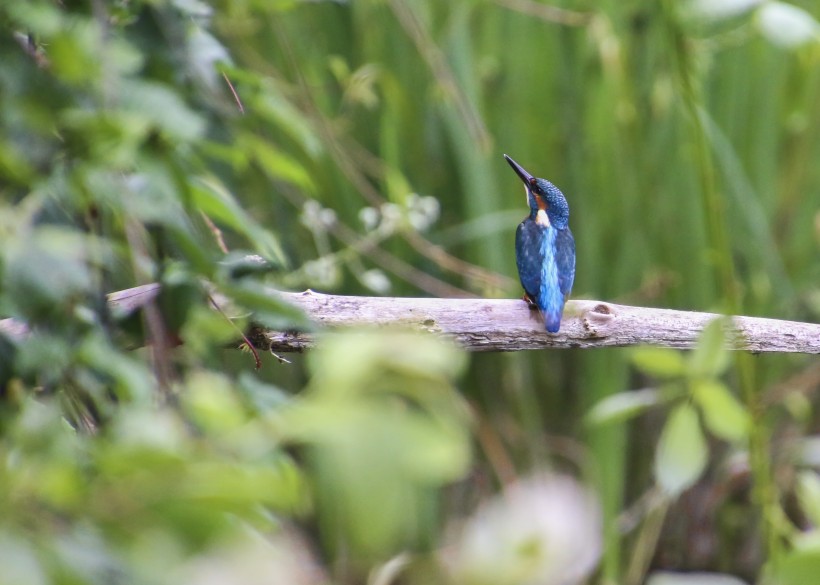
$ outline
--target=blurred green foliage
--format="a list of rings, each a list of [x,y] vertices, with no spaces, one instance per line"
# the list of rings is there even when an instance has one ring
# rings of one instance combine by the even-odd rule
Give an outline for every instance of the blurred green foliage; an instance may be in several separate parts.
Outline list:
[[[526,211],[519,184],[500,156],[505,151],[567,194],[579,255],[574,296],[815,321],[820,317],[820,139],[820,12],[810,0],[561,1],[511,0],[209,0],[0,0],[0,316],[28,325],[28,335],[0,334],[0,583],[267,583],[487,581],[486,560],[454,568],[443,542],[463,551],[504,551],[509,582],[567,579],[551,542],[584,548],[584,574],[604,555],[594,582],[639,584],[655,569],[719,571],[785,585],[811,583],[820,568],[816,361],[786,356],[730,357],[722,320],[708,327],[694,353],[649,349],[466,356],[444,343],[397,332],[352,333],[324,338],[320,350],[287,366],[266,355],[257,374],[251,356],[224,348],[250,320],[285,330],[310,327],[303,315],[269,295],[269,287],[365,294],[517,296],[512,233]],[[150,282],[162,284],[158,301],[138,314],[110,311],[105,294]],[[603,547],[596,506],[566,495],[566,480],[526,482],[525,476],[545,470],[573,470],[593,488],[602,505]],[[231,299],[230,320],[209,306],[215,292]],[[669,571],[656,573],[651,582],[677,582]],[[697,573],[686,583],[713,583],[709,573]],[[491,498],[501,484],[515,484],[506,497]]]

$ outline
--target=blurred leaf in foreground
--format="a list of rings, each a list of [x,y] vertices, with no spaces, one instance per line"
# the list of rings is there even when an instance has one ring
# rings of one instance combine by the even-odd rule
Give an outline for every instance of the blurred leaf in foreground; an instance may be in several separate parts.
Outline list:
[[[663,397],[659,390],[652,388],[623,392],[608,396],[596,403],[587,415],[586,422],[592,425],[603,425],[628,420],[643,413],[652,407],[663,403]]]
[[[170,583],[168,576],[193,555],[210,555],[215,548],[235,542],[238,528],[276,534],[280,518],[299,516],[308,510],[310,493],[305,478],[293,460],[279,448],[268,427],[253,419],[241,403],[243,397],[225,376],[202,371],[191,373],[180,393],[183,409],[157,408],[152,404],[122,404],[94,435],[70,428],[61,412],[59,399],[46,396],[21,402],[18,414],[0,440],[0,539],[3,551],[14,551],[15,566],[3,562],[5,577],[0,577],[0,583],[107,583],[113,569],[128,583]],[[4,534],[27,536],[4,541]]]
[[[675,350],[655,347],[642,347],[635,349],[632,353],[632,360],[636,367],[642,372],[648,375],[664,379],[674,378],[682,376],[685,372],[685,362],[680,352]]]
[[[726,327],[730,325],[730,320],[718,317],[708,323],[698,337],[698,343],[691,355],[689,362],[690,368],[689,376],[718,376],[724,373],[729,365],[730,361],[729,351],[726,347]]]
[[[696,482],[705,468],[708,458],[707,444],[701,430],[696,411],[689,404],[682,404],[672,412],[662,432],[655,456],[655,475],[660,486],[671,496],[677,496]]]
[[[363,332],[327,336],[308,360],[313,376],[304,399],[282,414],[281,426],[286,438],[306,445],[316,481],[319,520],[326,544],[338,554],[346,551],[357,561],[382,560],[406,547],[418,547],[429,543],[435,531],[437,488],[464,476],[470,461],[469,421],[466,406],[452,384],[466,362],[457,348],[429,336],[398,332]]]
[[[716,436],[727,441],[741,441],[747,437],[751,420],[747,410],[722,382],[715,380],[700,380],[693,382],[692,392],[694,399],[700,408],[707,428]]]
[[[816,543],[812,546],[793,550],[782,559],[774,570],[774,578],[768,582],[778,585],[816,585],[820,569],[820,547]]]
[[[801,471],[797,478],[797,483],[796,494],[802,511],[809,519],[816,529],[820,526],[820,477],[815,471]]]

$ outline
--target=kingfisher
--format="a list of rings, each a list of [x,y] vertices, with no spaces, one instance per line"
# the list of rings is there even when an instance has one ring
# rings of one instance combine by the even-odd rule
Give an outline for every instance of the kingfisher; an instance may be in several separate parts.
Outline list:
[[[530,214],[517,226],[515,243],[516,261],[520,280],[525,292],[524,300],[537,307],[543,317],[546,330],[552,334],[559,331],[564,305],[573,285],[575,270],[575,245],[573,236],[568,224],[569,206],[562,192],[548,180],[534,177],[510,157],[505,154],[505,159],[524,183]]]

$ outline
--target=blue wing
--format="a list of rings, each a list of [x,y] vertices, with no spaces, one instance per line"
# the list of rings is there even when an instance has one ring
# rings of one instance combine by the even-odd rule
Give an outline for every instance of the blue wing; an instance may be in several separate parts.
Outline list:
[[[557,266],[559,286],[560,290],[565,297],[569,296],[573,285],[575,273],[575,245],[573,236],[569,227],[565,229],[557,231],[555,245],[555,257]]]
[[[520,280],[526,294],[537,304],[542,286],[542,268],[544,261],[544,253],[541,242],[542,230],[534,221],[526,220],[518,226],[516,233],[516,262]]]
[[[571,288],[574,277],[574,243],[569,233],[570,250],[567,246],[567,236],[563,233],[568,231],[540,226],[531,220],[526,220],[519,225],[516,234],[516,257],[520,280],[527,295],[536,303],[543,315],[547,331],[555,333],[559,330],[565,298]],[[558,247],[559,237],[562,247]]]

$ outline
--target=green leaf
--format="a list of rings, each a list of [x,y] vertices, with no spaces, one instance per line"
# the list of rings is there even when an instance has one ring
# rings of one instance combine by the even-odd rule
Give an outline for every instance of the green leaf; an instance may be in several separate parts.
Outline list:
[[[602,425],[623,422],[640,414],[663,401],[658,389],[644,389],[640,390],[619,393],[606,397],[594,405],[587,415],[585,423],[593,425]]]
[[[683,375],[686,371],[685,362],[680,352],[676,350],[651,347],[642,347],[634,350],[631,356],[633,364],[642,372],[648,375],[664,379],[679,377]]]
[[[278,387],[261,381],[259,377],[246,371],[240,374],[238,382],[238,388],[244,399],[251,409],[258,413],[263,415],[272,411],[276,411],[281,409],[292,402],[291,396]]]
[[[188,47],[188,58],[192,71],[206,84],[212,89],[216,88],[218,84],[222,79],[217,70],[216,65],[221,62],[227,63],[231,61],[229,52],[215,37],[202,27],[194,26],[189,32],[187,41]],[[212,10],[211,8],[205,5],[205,10]]]
[[[153,397],[154,383],[149,369],[141,362],[135,359],[129,354],[121,353],[111,346],[110,341],[99,336],[93,336],[89,335],[79,348],[77,359],[100,372],[108,374],[115,382],[114,390],[119,399],[135,401],[139,400],[149,405]]]
[[[394,332],[377,335],[368,331],[352,331],[342,335],[336,335],[325,340],[323,351],[309,354],[308,358],[311,371],[325,381],[335,380],[335,384],[320,383],[317,391],[346,398],[348,390],[359,394],[371,385],[376,385],[385,372],[394,372],[402,375],[430,379],[450,378],[460,373],[466,364],[464,353],[452,345],[423,334],[415,334],[403,332]],[[434,389],[423,386],[409,386],[417,394],[431,400],[438,400]]]
[[[671,496],[676,497],[695,483],[703,472],[708,460],[708,450],[700,425],[696,411],[688,404],[683,404],[675,409],[668,418],[663,430],[656,450],[654,467],[656,479],[661,488]]]
[[[257,465],[239,462],[193,462],[186,465],[185,475],[175,487],[175,496],[195,504],[214,505],[221,509],[240,513],[255,509],[261,504],[294,514],[301,514],[308,510],[310,506],[308,485],[298,467],[287,456],[280,456],[273,464]]]
[[[72,149],[83,156],[94,160],[99,163],[122,169],[130,166],[137,157],[141,147],[150,130],[150,120],[130,112],[119,110],[113,110],[102,112],[80,108],[67,108],[60,115],[61,132]],[[115,200],[122,194],[118,191],[100,197]]]
[[[186,226],[182,228],[171,227],[168,231],[169,239],[176,245],[189,264],[190,268],[199,274],[208,278],[212,276],[214,271],[215,265],[212,257],[207,248],[199,238]]]
[[[79,85],[92,84],[98,80],[101,72],[101,61],[97,53],[103,49],[102,34],[98,25],[89,19],[76,18],[71,21],[70,26],[65,26],[51,38],[48,52],[52,68],[62,80],[71,84]]]
[[[778,585],[816,585],[820,571],[820,547],[815,546],[803,549],[797,549],[792,551],[779,560],[772,582]]]
[[[245,235],[255,247],[266,259],[275,261],[279,266],[287,266],[287,260],[276,237],[272,233],[261,226],[242,208],[231,193],[214,177],[201,177],[191,184],[191,193],[195,206],[211,220],[228,226],[237,232]]]
[[[271,179],[283,181],[290,183],[309,193],[315,193],[316,187],[309,173],[299,162],[270,143],[246,132],[238,138],[238,147],[252,154],[255,159],[262,169]]]
[[[696,348],[692,353],[689,361],[692,376],[711,377],[718,376],[724,372],[729,365],[730,357],[729,351],[726,347],[726,327],[731,324],[726,318],[720,317],[711,321],[700,334]]]
[[[312,455],[308,460],[317,478],[317,499],[325,531],[334,540],[341,538],[353,554],[367,558],[384,558],[416,542],[430,529],[429,506],[438,498],[435,488],[464,476],[470,463],[470,440],[468,410],[450,382],[464,365],[464,353],[453,346],[428,335],[399,332],[357,332],[326,335],[320,348],[310,354],[309,366],[313,374],[308,393],[276,417],[283,437],[306,445]]]
[[[17,372],[22,375],[35,377],[42,383],[52,383],[59,379],[62,373],[69,368],[72,362],[72,350],[69,340],[54,334],[36,331],[28,336],[19,344],[17,352]]]
[[[58,34],[65,25],[65,20],[58,6],[45,2],[6,2],[3,7],[8,13],[16,26],[31,33],[48,37]]]
[[[215,356],[217,351],[236,341],[240,338],[240,330],[238,325],[219,312],[215,310],[209,305],[196,305],[189,308],[187,317],[182,325],[181,336],[190,351],[206,360]]]
[[[815,471],[801,471],[797,478],[797,485],[796,490],[798,501],[802,510],[811,521],[815,527],[820,527],[820,477]]]
[[[284,98],[283,88],[271,80],[267,79],[262,82],[258,97],[255,101],[256,110],[260,115],[275,124],[300,144],[301,148],[312,157],[317,157],[323,152],[324,148],[322,143],[318,137],[316,130],[311,126],[309,119],[288,100]]]
[[[10,182],[25,185],[35,177],[34,170],[26,159],[9,144],[5,143],[0,143],[0,175]]]
[[[21,237],[9,243],[2,252],[5,269],[2,275],[2,289],[13,301],[18,311],[30,318],[48,317],[62,320],[67,318],[66,308],[91,289],[91,275],[87,261],[92,254],[88,239],[82,233],[69,229],[45,226],[38,228],[28,237]],[[107,256],[108,249],[103,240],[99,240],[100,260]]]
[[[244,423],[247,418],[242,406],[228,379],[224,376],[213,372],[197,371],[187,378],[185,385],[185,389],[181,395],[181,400],[184,410],[197,426],[205,431],[217,433],[234,429]]]
[[[189,108],[177,92],[163,84],[144,81],[133,81],[126,84],[123,88],[123,103],[129,111],[139,115],[151,123],[153,127],[172,138],[184,141],[189,141],[199,138],[204,132],[206,128],[206,123],[203,117]]]
[[[693,383],[693,396],[703,415],[706,427],[717,437],[732,442],[743,441],[748,435],[750,424],[750,416],[744,407],[723,383],[715,380],[698,380]]]

